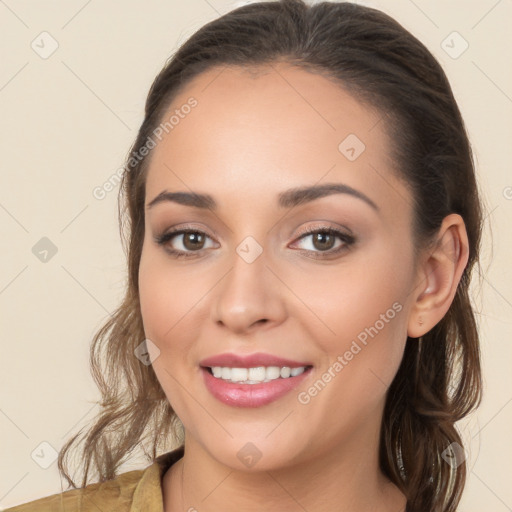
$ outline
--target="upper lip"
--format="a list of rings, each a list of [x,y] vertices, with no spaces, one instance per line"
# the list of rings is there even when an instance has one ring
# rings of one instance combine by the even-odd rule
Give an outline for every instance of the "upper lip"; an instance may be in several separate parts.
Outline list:
[[[239,355],[232,353],[224,353],[204,359],[200,362],[200,366],[207,367],[221,367],[244,368],[249,368],[265,366],[291,367],[289,368],[311,366],[311,364],[306,362],[300,362],[279,357],[271,354],[263,353],[256,353],[248,355]]]

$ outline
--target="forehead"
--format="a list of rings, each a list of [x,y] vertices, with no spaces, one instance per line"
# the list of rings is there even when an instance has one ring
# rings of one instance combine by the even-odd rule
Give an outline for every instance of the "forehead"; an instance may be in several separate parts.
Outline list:
[[[283,63],[243,69],[239,67],[215,67],[197,76],[177,95],[163,118],[163,123],[173,118],[152,152],[146,186],[146,203],[163,189],[184,191],[188,189],[234,200],[243,196],[262,200],[277,191],[295,186],[312,185],[323,181],[344,183],[355,188],[364,189],[367,195],[377,197],[388,193],[389,197],[406,194],[405,189],[399,190],[401,184],[393,181],[393,163],[390,157],[390,144],[381,113],[359,102],[338,84],[324,76]],[[196,106],[189,108],[191,97]]]

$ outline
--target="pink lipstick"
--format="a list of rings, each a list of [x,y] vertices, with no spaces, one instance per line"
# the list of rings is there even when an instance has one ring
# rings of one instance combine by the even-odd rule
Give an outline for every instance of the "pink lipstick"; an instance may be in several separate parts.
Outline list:
[[[297,387],[311,373],[312,365],[308,362],[295,361],[263,353],[257,353],[244,356],[231,353],[225,353],[202,360],[200,364],[205,384],[212,395],[224,404],[239,407],[259,407],[277,400]]]

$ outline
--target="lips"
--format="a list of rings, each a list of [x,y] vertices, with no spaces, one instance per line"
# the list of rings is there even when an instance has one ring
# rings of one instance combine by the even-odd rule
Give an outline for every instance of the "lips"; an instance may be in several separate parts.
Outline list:
[[[204,359],[200,362],[200,366],[205,368],[210,367],[250,368],[263,366],[267,367],[270,366],[287,367],[294,368],[305,366],[311,366],[311,362],[297,361],[280,357],[265,353],[256,353],[248,355],[239,355],[232,353],[224,353]]]
[[[227,405],[237,407],[260,407],[271,403],[283,397],[299,386],[304,380],[309,378],[312,371],[312,365],[307,362],[288,359],[264,353],[257,353],[244,356],[231,353],[225,353],[202,360],[200,364],[204,384],[213,397]],[[214,376],[210,370],[214,368],[236,368],[240,369],[264,367],[271,368],[288,368],[287,373],[292,369],[302,369],[300,374],[275,379],[258,383],[246,383],[232,382]]]

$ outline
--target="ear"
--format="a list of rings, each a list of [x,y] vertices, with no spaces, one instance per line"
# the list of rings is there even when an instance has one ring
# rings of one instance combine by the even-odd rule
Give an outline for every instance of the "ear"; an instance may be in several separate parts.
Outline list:
[[[457,214],[450,214],[444,218],[433,248],[429,248],[418,267],[416,285],[413,292],[415,296],[411,306],[408,327],[408,336],[418,338],[430,331],[445,315],[453,301],[461,277],[469,259],[469,247],[467,234],[464,222],[461,216]]]

